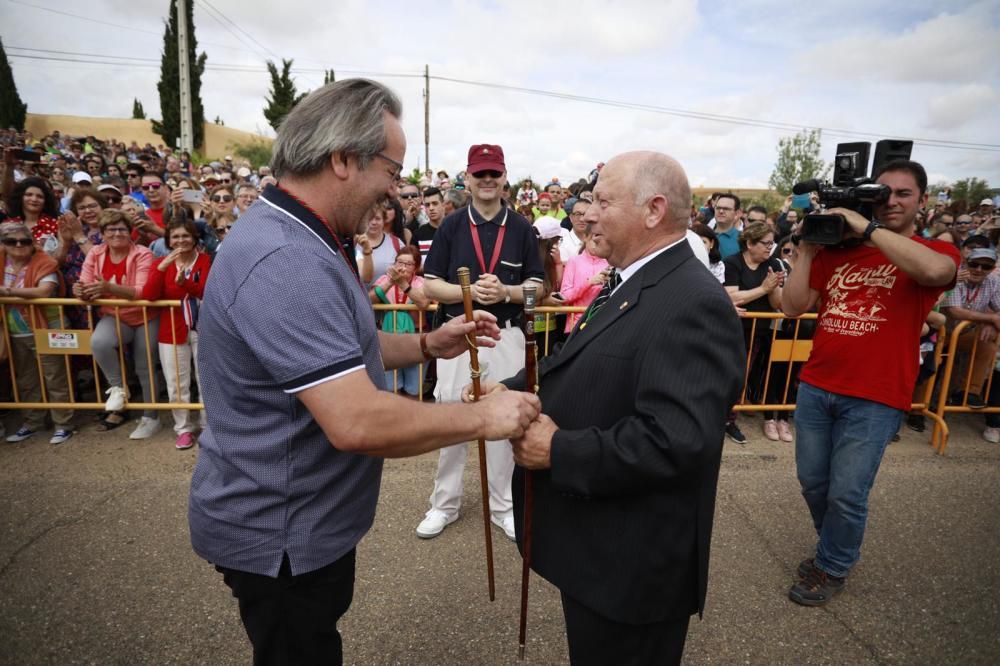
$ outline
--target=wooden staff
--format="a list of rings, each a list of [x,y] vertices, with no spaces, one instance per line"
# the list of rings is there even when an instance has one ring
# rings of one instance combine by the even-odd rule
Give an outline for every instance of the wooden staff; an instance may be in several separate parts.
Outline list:
[[[523,661],[525,652],[529,585],[531,560],[533,498],[533,473],[525,468],[524,475],[524,512],[523,516],[521,597],[519,635],[519,659]],[[525,362],[525,383],[527,390],[534,393],[538,393],[537,360],[537,348],[534,329],[534,317],[536,301],[536,285],[526,285],[522,287],[524,306]]]
[[[486,443],[484,438],[478,438],[478,446],[482,501],[487,565],[489,596],[490,601],[495,601],[495,591],[492,534],[491,529],[486,451]],[[470,354],[470,372],[473,388],[473,400],[478,401],[481,397],[480,367],[476,342],[475,331],[466,336]],[[457,274],[461,288],[466,321],[470,322],[474,321],[469,267],[462,267],[457,269]]]

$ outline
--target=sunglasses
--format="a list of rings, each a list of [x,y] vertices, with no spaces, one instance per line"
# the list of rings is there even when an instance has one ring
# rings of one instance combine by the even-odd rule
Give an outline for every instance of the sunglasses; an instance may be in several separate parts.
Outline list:
[[[143,184],[140,188],[147,191],[154,190],[159,190],[163,185],[163,183],[155,182],[151,183]]]
[[[994,269],[995,265],[990,263],[969,262],[967,265],[969,269],[976,269],[985,271],[989,271]]]
[[[782,249],[782,254],[787,255],[788,255],[792,254],[793,250],[792,248],[786,248]]]
[[[107,201],[111,204],[119,204],[123,201],[121,197],[106,197]]]
[[[399,198],[404,200],[415,199],[419,197],[419,194],[415,193],[405,193],[399,195]]]
[[[499,178],[504,174],[500,171],[492,170],[486,170],[478,172],[472,174],[475,178],[479,179],[486,178]]]
[[[221,202],[230,203],[234,198],[230,195],[216,195],[212,197],[212,201],[217,203]]]
[[[234,225],[224,225],[216,228],[217,231],[225,233],[232,229]]]
[[[34,242],[32,239],[22,238],[17,239],[7,238],[8,239],[3,239],[2,244],[9,247],[27,247],[32,246]]]

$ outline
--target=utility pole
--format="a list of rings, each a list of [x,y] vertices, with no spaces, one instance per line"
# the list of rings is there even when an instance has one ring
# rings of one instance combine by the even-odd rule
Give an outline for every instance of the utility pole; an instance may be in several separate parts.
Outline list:
[[[425,170],[430,169],[429,150],[429,139],[430,135],[429,130],[429,98],[430,94],[429,87],[429,66],[425,64],[425,78],[424,101],[425,125]]]
[[[178,51],[180,106],[180,150],[193,152],[193,128],[191,94],[190,66],[188,44],[187,4],[188,0],[177,0],[178,26]]]

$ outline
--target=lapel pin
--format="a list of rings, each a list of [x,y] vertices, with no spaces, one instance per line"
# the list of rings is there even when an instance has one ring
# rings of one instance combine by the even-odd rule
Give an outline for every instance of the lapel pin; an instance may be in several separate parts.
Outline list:
[[[619,309],[622,310],[624,310],[628,305],[628,301],[626,301],[621,304]]]

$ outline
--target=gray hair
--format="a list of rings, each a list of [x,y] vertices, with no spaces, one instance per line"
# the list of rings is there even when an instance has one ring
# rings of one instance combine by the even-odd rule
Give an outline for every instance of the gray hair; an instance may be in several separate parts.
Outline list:
[[[682,166],[674,159],[661,153],[650,152],[639,154],[634,173],[635,205],[642,205],[656,195],[662,195],[668,200],[670,220],[674,226],[687,228],[689,224],[692,195],[689,183]]]
[[[30,228],[25,223],[16,221],[10,221],[0,224],[0,238],[7,238],[16,234],[21,234],[27,236],[28,238],[32,238],[32,234]]]
[[[310,176],[322,170],[328,162],[331,155],[338,152],[356,157],[361,169],[365,169],[375,155],[384,149],[386,141],[383,113],[387,112],[397,118],[401,117],[402,107],[399,98],[385,86],[369,79],[347,79],[326,85],[313,92],[294,107],[281,123],[274,146],[271,167],[272,174],[280,179],[283,175]]]
[[[445,194],[444,199],[452,204],[455,209],[463,208],[466,204],[466,195],[463,190],[449,189]]]

